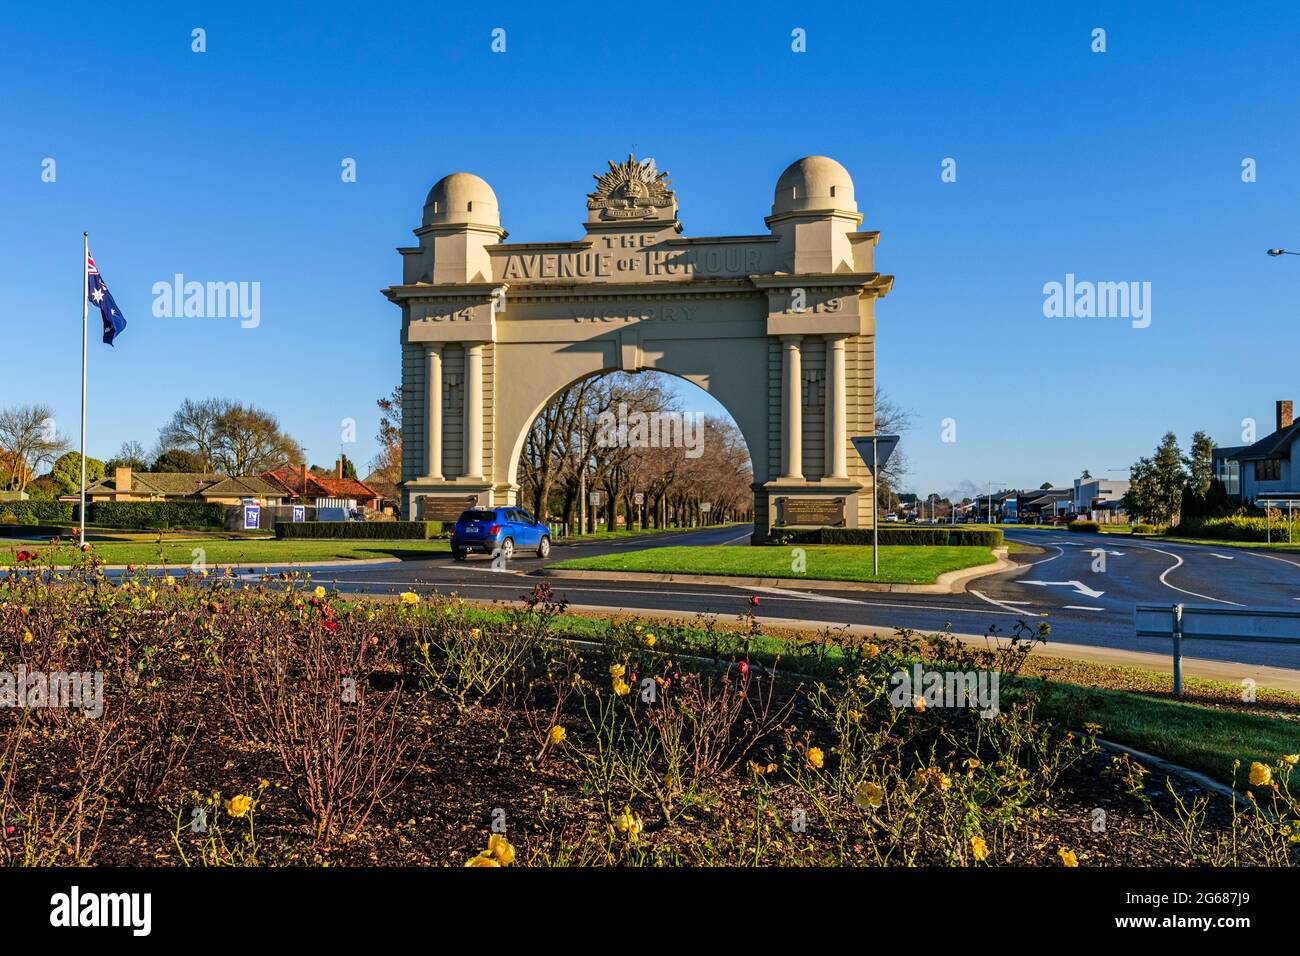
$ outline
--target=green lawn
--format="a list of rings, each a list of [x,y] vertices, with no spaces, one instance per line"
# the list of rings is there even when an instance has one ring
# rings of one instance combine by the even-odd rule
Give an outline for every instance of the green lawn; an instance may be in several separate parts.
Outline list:
[[[1076,726],[1090,721],[1103,727],[1100,736],[1163,757],[1227,783],[1233,783],[1233,761],[1241,760],[1245,769],[1237,775],[1237,785],[1243,785],[1251,760],[1273,765],[1281,755],[1300,753],[1300,720],[1286,720],[1109,689],[1092,688],[1064,683],[1042,684],[1035,681],[1029,683],[1044,694],[1040,714]]]
[[[994,556],[988,547],[880,546],[880,577],[872,574],[872,549],[867,546],[808,545],[796,548],[787,546],[679,546],[577,559],[556,563],[551,567],[589,570],[771,577],[914,584],[933,583],[941,573],[993,562]],[[806,566],[801,572],[795,569],[800,550],[805,554]]]
[[[723,524],[702,525],[694,527],[677,527],[661,528],[633,526],[631,530],[624,528],[615,531],[603,530],[581,535],[572,535],[568,537],[556,540],[563,543],[578,543],[592,541],[599,541],[635,537],[648,534],[664,534],[681,533],[731,527],[751,527],[751,525],[744,525],[729,523]]]
[[[203,549],[203,558],[207,565],[260,565],[305,562],[323,562],[392,557],[415,559],[449,554],[449,546],[446,540],[418,541],[276,540],[224,540],[194,537],[187,540],[166,539],[161,546],[155,541],[119,542],[91,542],[95,555],[109,565],[190,564],[196,560],[195,549]],[[77,549],[64,546],[53,552],[45,545],[0,539],[0,566],[12,565],[17,550],[37,551],[44,561],[49,556],[57,565],[73,564],[78,558]]]

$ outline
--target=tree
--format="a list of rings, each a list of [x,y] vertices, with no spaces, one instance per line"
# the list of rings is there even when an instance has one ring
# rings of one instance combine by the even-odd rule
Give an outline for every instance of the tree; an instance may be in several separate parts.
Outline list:
[[[889,398],[883,390],[877,390],[875,404],[875,434],[893,434],[902,436],[913,428],[913,418],[911,412],[903,408]],[[903,486],[904,479],[909,470],[907,454],[901,441],[883,467],[877,483],[877,496],[883,510],[888,510],[887,504],[893,494]]]
[[[52,409],[47,404],[17,406],[0,410],[0,478],[10,490],[24,492],[41,465],[53,462],[56,457],[68,447],[68,442],[57,434]]]
[[[1049,490],[1053,488],[1052,482],[1045,482],[1039,486],[1039,490]]]
[[[371,470],[380,474],[383,479],[395,484],[401,480],[402,444],[402,390],[399,383],[388,398],[379,398],[376,403],[380,411],[379,427],[376,438],[380,446],[378,454],[372,459]]]
[[[1084,469],[1081,476],[1081,481],[1087,481],[1092,479],[1091,473],[1088,469]]]
[[[210,471],[233,476],[253,474],[303,462],[302,447],[282,431],[274,415],[254,406],[219,398],[196,401],[187,398],[160,432],[160,446],[188,451],[199,460],[201,471]]]
[[[1211,438],[1203,431],[1196,431],[1193,436],[1189,454],[1183,461],[1188,470],[1188,490],[1194,495],[1202,499],[1208,494],[1214,475],[1213,453],[1215,445]]]
[[[1171,524],[1179,517],[1183,495],[1189,477],[1183,465],[1183,458],[1174,433],[1168,432],[1164,437],[1151,458],[1141,458],[1132,468],[1129,490],[1124,497],[1124,505],[1127,511],[1157,524]]]
[[[203,462],[199,457],[191,452],[180,449],[173,448],[162,451],[155,459],[150,470],[157,473],[200,473],[204,472]]]
[[[56,495],[78,494],[81,487],[81,455],[77,452],[67,452],[54,462],[51,474]],[[105,477],[105,462],[86,456],[85,478],[87,486]]]
[[[108,460],[105,464],[106,473],[112,473],[116,468],[123,467],[130,468],[134,471],[146,471],[148,467],[145,450],[142,444],[136,441],[128,441],[123,443],[116,456]]]

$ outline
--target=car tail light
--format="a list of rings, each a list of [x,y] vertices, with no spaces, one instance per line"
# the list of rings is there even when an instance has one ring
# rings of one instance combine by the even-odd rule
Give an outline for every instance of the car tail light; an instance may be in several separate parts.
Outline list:
[[[489,529],[489,534],[494,536],[500,532],[502,528],[502,524],[492,524]]]

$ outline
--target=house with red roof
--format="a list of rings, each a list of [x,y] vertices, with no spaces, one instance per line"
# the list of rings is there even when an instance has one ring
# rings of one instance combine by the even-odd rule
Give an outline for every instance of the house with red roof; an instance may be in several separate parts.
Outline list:
[[[351,511],[359,508],[378,509],[382,498],[381,493],[358,479],[343,477],[342,459],[336,461],[334,476],[325,477],[312,474],[305,464],[299,467],[287,467],[266,472],[259,476],[283,489],[286,497],[286,503],[312,505],[318,508],[343,508]]]

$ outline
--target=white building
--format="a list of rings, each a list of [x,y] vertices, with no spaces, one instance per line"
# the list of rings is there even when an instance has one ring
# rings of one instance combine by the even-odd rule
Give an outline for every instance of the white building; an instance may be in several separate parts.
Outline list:
[[[1113,510],[1118,502],[1128,491],[1131,484],[1129,480],[1118,480],[1087,478],[1076,478],[1074,482],[1073,509],[1076,515],[1094,520],[1105,520],[1107,511]]]

